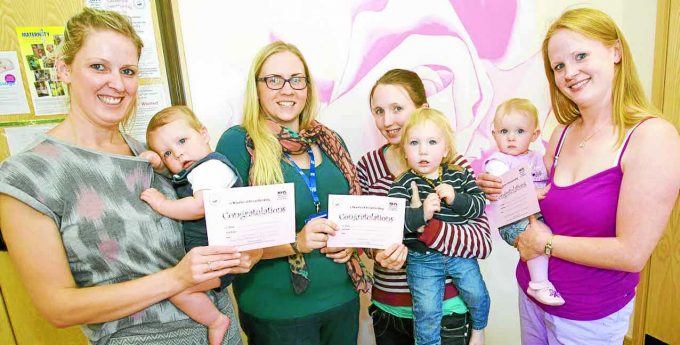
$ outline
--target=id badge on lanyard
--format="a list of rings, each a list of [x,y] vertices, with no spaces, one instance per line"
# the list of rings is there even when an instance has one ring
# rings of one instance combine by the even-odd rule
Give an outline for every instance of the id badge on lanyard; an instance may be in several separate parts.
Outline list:
[[[328,212],[326,211],[321,211],[323,212],[316,213],[311,215],[305,219],[305,224],[306,224],[310,221],[319,218],[327,218],[328,216]]]

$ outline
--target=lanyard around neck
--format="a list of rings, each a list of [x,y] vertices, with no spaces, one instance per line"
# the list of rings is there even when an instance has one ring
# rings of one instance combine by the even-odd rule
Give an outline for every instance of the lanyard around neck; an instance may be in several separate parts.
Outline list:
[[[307,150],[310,160],[309,177],[305,174],[303,170],[294,162],[291,156],[287,153],[283,151],[283,154],[300,176],[301,176],[309,190],[313,199],[314,204],[316,208],[316,212],[318,213],[320,209],[320,203],[317,191],[315,160],[311,145]]]

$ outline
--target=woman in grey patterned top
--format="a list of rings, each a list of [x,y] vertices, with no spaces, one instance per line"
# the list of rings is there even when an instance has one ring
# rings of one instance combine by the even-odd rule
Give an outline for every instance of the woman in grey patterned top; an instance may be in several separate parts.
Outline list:
[[[134,111],[138,84],[138,64],[142,43],[127,19],[113,12],[86,9],[67,23],[61,55],[56,64],[60,80],[68,84],[71,98],[69,114],[64,121],[28,147],[25,151],[6,160],[0,167],[0,223],[12,260],[39,311],[52,323],[60,327],[80,324],[92,344],[208,344],[206,328],[190,319],[167,299],[208,279],[228,274],[247,272],[260,257],[261,251],[239,253],[229,247],[196,247],[185,255],[179,223],[155,213],[138,195],[150,186],[174,198],[172,186],[163,177],[154,174],[148,162],[136,156],[144,148],[119,130]],[[225,292],[209,291],[208,295],[220,311],[233,317],[233,307]],[[222,344],[241,344],[236,322],[232,324]]]

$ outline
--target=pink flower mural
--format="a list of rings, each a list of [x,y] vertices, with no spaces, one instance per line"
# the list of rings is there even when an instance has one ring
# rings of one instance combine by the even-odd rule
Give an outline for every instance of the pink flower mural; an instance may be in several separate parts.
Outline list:
[[[319,68],[318,56],[329,52],[320,52],[318,33],[302,35],[288,25],[270,26],[268,33],[269,40],[279,39],[296,44],[307,58],[319,88],[319,97],[322,103],[320,119],[343,136],[355,159],[365,152],[380,145],[384,140],[374,128],[368,105],[368,92],[377,78],[390,68],[404,68],[416,71],[423,79],[431,105],[450,116],[452,126],[456,130],[458,151],[473,159],[475,167],[496,148],[490,134],[490,124],[497,104],[510,97],[524,97],[536,102],[544,119],[550,112],[538,46],[533,52],[518,54],[510,51],[527,48],[511,42],[524,40],[522,32],[517,33],[515,28],[522,15],[533,18],[533,13],[521,12],[522,8],[517,1],[443,1],[433,0],[426,3],[404,1],[367,0],[350,2],[342,11],[335,11],[332,20],[338,32],[332,34],[337,46],[335,62],[330,68]],[[310,30],[324,32],[324,25],[309,19]]]
[[[448,114],[456,132],[458,150],[476,162],[482,160],[495,145],[490,136],[490,122],[497,104],[510,97],[523,97],[533,101],[540,111],[543,126],[550,110],[536,32],[543,30],[537,27],[535,1],[501,0],[478,1],[458,0],[393,1],[387,0],[356,0],[337,2],[313,2],[301,0],[277,1],[244,2],[238,11],[202,11],[193,17],[182,17],[184,41],[194,110],[204,121],[215,140],[228,127],[240,123],[245,78],[253,56],[264,44],[280,39],[297,45],[306,58],[318,87],[321,104],[319,119],[341,134],[355,159],[385,142],[374,126],[368,103],[368,94],[374,82],[386,71],[394,67],[415,70],[425,82],[430,105]],[[240,33],[207,41],[186,39],[191,36],[205,37],[210,28],[205,25],[214,21],[220,25],[213,30]],[[208,6],[210,1],[198,0],[194,6]],[[180,4],[180,12],[191,12],[188,5]],[[534,149],[544,150],[539,142]]]

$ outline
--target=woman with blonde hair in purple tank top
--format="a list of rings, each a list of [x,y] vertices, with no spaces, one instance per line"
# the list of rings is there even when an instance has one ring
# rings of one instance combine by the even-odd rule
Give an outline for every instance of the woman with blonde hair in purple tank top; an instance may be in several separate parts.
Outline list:
[[[612,19],[601,11],[583,8],[567,11],[550,26],[543,42],[542,49],[553,109],[559,123],[550,140],[544,160],[549,172],[550,190],[540,204],[546,224],[532,220],[526,230],[519,236],[518,247],[522,260],[517,266],[516,275],[520,287],[519,304],[522,344],[621,344],[628,329],[639,274],[663,233],[680,187],[680,138],[675,127],[661,118],[645,97],[626,40]],[[550,306],[537,303],[525,294],[530,279],[525,261],[545,253],[552,256],[549,265],[551,281],[569,303],[559,306]],[[500,190],[500,180],[484,173],[477,182],[494,200]]]

